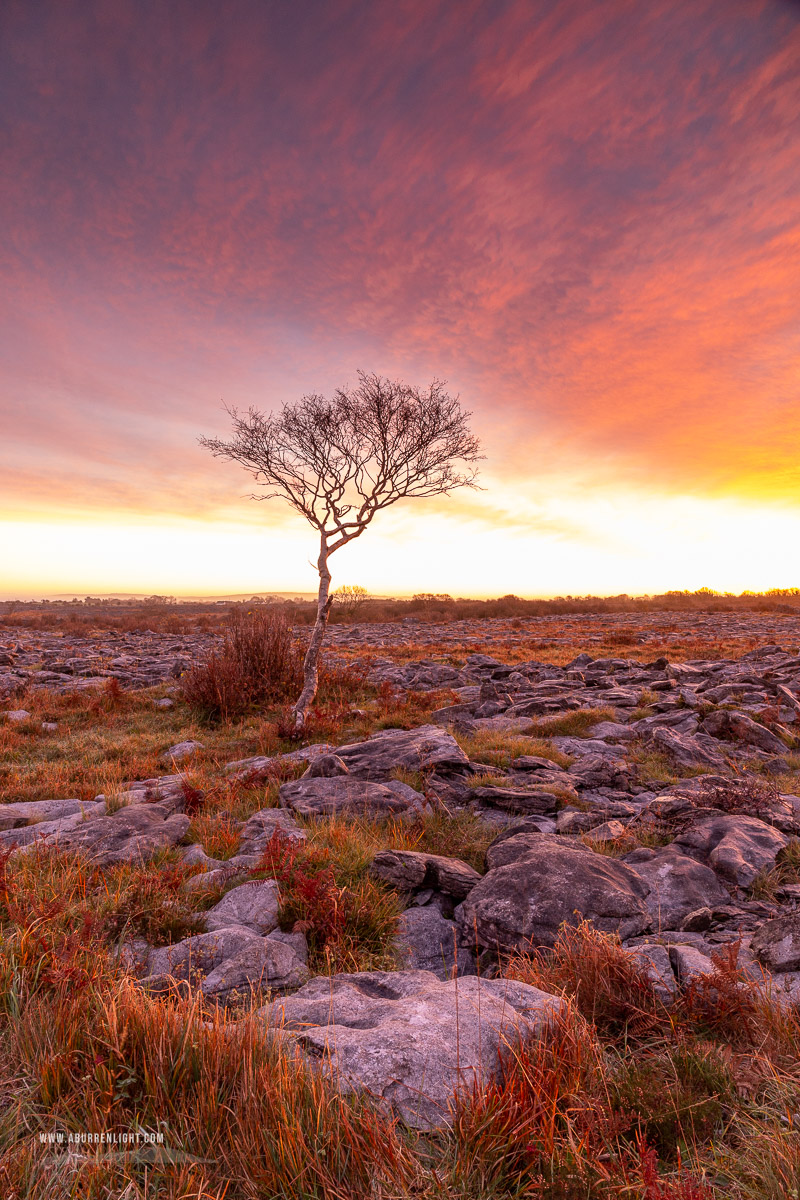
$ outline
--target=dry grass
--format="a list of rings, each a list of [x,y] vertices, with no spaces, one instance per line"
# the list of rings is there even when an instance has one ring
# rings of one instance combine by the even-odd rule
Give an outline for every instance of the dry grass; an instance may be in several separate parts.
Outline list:
[[[562,753],[547,740],[536,737],[499,731],[482,729],[471,733],[454,731],[454,737],[471,761],[508,769],[513,759],[527,755],[532,755],[548,759],[559,766],[568,767],[573,761],[569,756]]]
[[[590,737],[593,726],[602,722],[617,720],[616,709],[606,706],[594,708],[573,710],[562,715],[538,719],[533,721],[529,732],[531,736],[544,739],[559,736]]]

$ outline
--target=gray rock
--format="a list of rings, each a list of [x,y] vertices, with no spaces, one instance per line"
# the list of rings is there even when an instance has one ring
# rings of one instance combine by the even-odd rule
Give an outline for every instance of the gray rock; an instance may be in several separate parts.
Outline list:
[[[160,805],[152,804],[124,808],[109,816],[96,817],[46,837],[48,844],[57,844],[59,849],[85,853],[90,861],[98,865],[111,865],[121,862],[144,862],[157,851],[175,845],[186,835],[191,819],[183,813],[169,815]]]
[[[283,784],[280,789],[281,802],[298,814],[305,817],[315,817],[346,813],[365,813],[382,816],[401,815],[418,815],[426,806],[425,797],[407,785],[390,779],[386,784],[369,782],[363,779],[355,778],[351,775],[331,778],[303,779]]]
[[[20,723],[30,718],[32,714],[28,711],[23,709],[17,710],[9,710],[2,714],[9,723]]]
[[[671,944],[668,951],[670,962],[679,984],[684,987],[703,977],[714,973],[714,966],[710,958],[691,945],[677,944]]]
[[[175,944],[150,950],[145,967],[149,988],[157,991],[157,985],[166,983],[170,979],[192,981],[214,970],[225,961],[233,957],[248,944],[262,940],[250,929],[236,924],[187,938]]]
[[[315,758],[330,753],[334,748],[330,743],[308,745],[286,755],[262,756],[255,756],[227,763],[224,769],[227,774],[231,774],[235,780],[251,784],[262,781],[275,771],[278,764],[312,762]]]
[[[247,855],[260,856],[276,832],[280,837],[296,842],[306,842],[306,833],[288,812],[278,808],[266,808],[258,811],[250,816],[242,828],[237,858]]]
[[[787,747],[779,738],[744,713],[722,710],[718,710],[706,716],[700,728],[706,733],[717,738],[726,738],[756,747],[769,753],[781,755],[786,753]]]
[[[488,872],[456,911],[463,944],[510,950],[524,950],[540,946],[553,946],[562,922],[574,925],[584,918],[592,921],[602,932],[612,932],[626,938],[642,932],[651,924],[646,901],[648,886],[628,865],[552,835],[521,833],[493,845],[487,852]]]
[[[506,812],[523,815],[528,814],[554,815],[560,802],[559,797],[546,789],[532,788],[522,789],[487,786],[472,789],[472,796],[478,803],[500,809]],[[578,793],[573,793],[576,800]]]
[[[0,805],[0,830],[7,830],[27,825],[30,823],[55,821],[76,814],[98,814],[105,806],[94,802],[83,802],[77,799],[59,799],[9,803]]]
[[[256,933],[266,935],[278,926],[279,898],[278,884],[273,880],[259,880],[244,883],[232,889],[212,908],[206,914],[207,929],[211,931],[235,925],[252,929]]]
[[[667,948],[654,943],[643,943],[630,952],[637,965],[646,972],[657,993],[662,999],[669,1000],[673,998],[677,991],[676,981],[673,973]]]
[[[415,851],[386,850],[378,852],[372,862],[370,872],[373,876],[402,890],[410,891],[425,887],[437,890],[462,901],[481,877],[477,871],[462,860]]]
[[[329,778],[349,774],[349,769],[343,760],[337,754],[323,754],[314,759],[304,773],[303,778]]]
[[[688,768],[703,766],[719,769],[726,769],[726,761],[720,749],[714,745],[713,739],[699,735],[693,736],[679,733],[671,729],[659,727],[652,730],[649,739],[654,748],[665,754],[679,767]]]
[[[610,788],[628,791],[633,781],[633,772],[630,764],[615,758],[611,758],[605,754],[586,754],[577,760],[569,769],[568,778],[573,785],[579,788]]]
[[[226,862],[208,856],[200,843],[195,843],[185,849],[181,860],[188,865],[201,865],[205,871],[211,871],[224,868]]]
[[[308,968],[298,954],[294,946],[281,938],[267,937],[256,939],[245,944],[240,951],[205,976],[200,985],[204,996],[219,1003],[234,1004],[247,1001],[254,992],[263,991],[279,992],[297,987],[305,983],[309,976]]]
[[[454,974],[470,975],[475,973],[476,966],[474,957],[470,950],[458,946],[457,928],[455,922],[446,919],[435,905],[407,909],[399,919],[396,943],[399,957],[405,967],[430,971],[442,979],[452,978]]]
[[[778,972],[800,971],[800,913],[796,910],[766,922],[755,934],[752,940],[751,949],[758,960],[771,971]]]
[[[364,1090],[387,1104],[410,1125],[424,1130],[444,1126],[451,1121],[451,1101],[457,1092],[483,1086],[496,1076],[502,1053],[517,1046],[520,1041],[539,1036],[564,1008],[564,1001],[521,983],[504,979],[487,980],[472,976],[442,982],[429,972],[403,971],[392,973],[380,972],[315,978],[294,995],[260,1010],[268,1024],[294,1031],[300,1045],[317,1060],[341,1091]]]
[[[372,735],[367,741],[338,747],[335,754],[345,763],[353,779],[372,780],[388,780],[397,768],[411,771],[466,772],[470,761],[450,733],[436,725],[425,725],[411,730],[385,730]]]
[[[675,845],[657,850],[641,848],[626,856],[625,861],[645,882],[651,888],[646,902],[651,915],[653,929],[679,929],[686,917],[697,909],[727,904],[731,898],[713,870],[683,853]]]
[[[178,763],[196,757],[199,752],[204,749],[204,744],[197,741],[188,740],[175,744],[165,751],[159,758],[165,762]]]
[[[735,885],[743,887],[749,886],[761,869],[773,867],[777,854],[788,844],[789,838],[757,818],[730,814],[719,814],[701,818],[679,834],[673,843],[694,857],[707,862],[722,878]]]

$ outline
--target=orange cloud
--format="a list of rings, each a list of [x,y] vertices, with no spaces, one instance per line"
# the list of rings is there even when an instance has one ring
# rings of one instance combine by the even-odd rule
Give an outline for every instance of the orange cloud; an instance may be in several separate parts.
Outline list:
[[[210,0],[90,2],[10,0],[1,16],[0,96],[11,123],[2,190],[5,356],[0,504],[5,512],[128,511],[141,514],[242,515],[248,480],[212,465],[193,439],[226,427],[219,401],[266,406],[352,379],[357,365],[417,379],[444,375],[474,411],[496,476],[519,488],[583,476],[588,488],[622,485],[682,494],[797,501],[800,422],[796,297],[800,250],[800,74],[800,14],[783,0],[589,5],[572,0],[449,5],[407,0],[389,8],[359,0],[316,0],[299,11],[254,0],[231,0],[224,13]]]

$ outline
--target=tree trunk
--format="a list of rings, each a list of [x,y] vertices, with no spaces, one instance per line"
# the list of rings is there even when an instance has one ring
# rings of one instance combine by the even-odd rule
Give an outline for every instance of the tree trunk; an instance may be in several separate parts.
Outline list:
[[[329,553],[326,536],[322,534],[320,552],[317,564],[320,578],[316,620],[304,661],[304,685],[300,696],[294,707],[295,728],[300,730],[304,727],[309,710],[317,692],[319,668],[319,658],[332,602],[329,592],[331,578],[327,563]]]

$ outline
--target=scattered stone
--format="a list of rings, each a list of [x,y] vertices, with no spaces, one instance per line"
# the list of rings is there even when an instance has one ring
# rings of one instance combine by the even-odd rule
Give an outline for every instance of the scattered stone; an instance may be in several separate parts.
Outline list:
[[[198,753],[205,748],[203,743],[190,740],[178,743],[167,750],[160,756],[161,761],[175,763],[179,763],[196,757]]]
[[[260,880],[242,884],[228,892],[206,915],[206,926],[209,931],[225,928],[232,925],[242,926],[251,929],[258,934],[265,935],[278,927],[279,895],[277,882],[270,880]]]
[[[279,795],[281,802],[302,817],[317,817],[345,813],[364,813],[376,815],[414,816],[422,812],[426,805],[425,797],[404,783],[392,780],[385,783],[376,783],[353,777],[352,774],[342,777],[302,779],[282,784]]]
[[[440,891],[459,900],[463,900],[482,877],[477,871],[462,860],[415,851],[385,850],[375,854],[369,873],[401,890],[411,891],[426,887]]]

